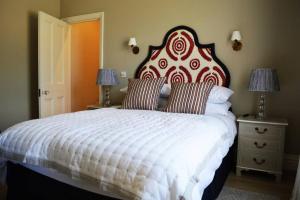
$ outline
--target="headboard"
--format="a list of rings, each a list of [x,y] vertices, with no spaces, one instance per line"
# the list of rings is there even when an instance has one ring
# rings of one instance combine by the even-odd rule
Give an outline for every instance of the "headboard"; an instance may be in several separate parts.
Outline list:
[[[195,31],[189,27],[185,26],[178,26],[168,31],[164,38],[162,46],[150,46],[149,49],[148,55],[145,60],[141,63],[136,72],[135,78],[147,79],[163,77],[167,77],[166,83],[169,84],[173,82],[199,82],[208,81],[220,86],[229,87],[230,81],[230,75],[226,66],[216,57],[215,52],[214,44],[206,44],[204,45],[199,43],[197,35]]]

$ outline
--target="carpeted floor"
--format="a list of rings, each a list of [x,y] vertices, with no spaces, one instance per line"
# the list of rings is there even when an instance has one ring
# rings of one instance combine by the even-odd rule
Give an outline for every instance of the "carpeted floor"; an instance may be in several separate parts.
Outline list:
[[[279,200],[279,198],[274,196],[264,194],[260,193],[253,192],[237,189],[230,187],[224,186],[223,190],[222,191],[217,200]],[[0,192],[0,200],[4,200],[6,199],[5,196],[6,191],[5,187],[2,186]]]
[[[237,189],[225,186],[222,191],[217,200],[279,200],[279,198],[275,196],[268,195],[260,193],[253,192]]]

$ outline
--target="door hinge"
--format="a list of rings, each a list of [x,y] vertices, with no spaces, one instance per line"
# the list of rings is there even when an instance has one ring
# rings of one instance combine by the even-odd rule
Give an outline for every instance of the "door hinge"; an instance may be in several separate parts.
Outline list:
[[[42,96],[41,95],[41,91],[42,90],[38,89],[38,97]]]

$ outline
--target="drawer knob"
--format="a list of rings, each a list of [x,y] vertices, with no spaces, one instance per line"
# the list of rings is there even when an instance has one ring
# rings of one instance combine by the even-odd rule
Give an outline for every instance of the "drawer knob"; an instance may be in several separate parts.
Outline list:
[[[257,127],[256,126],[255,131],[259,134],[263,134],[269,130],[266,128],[265,128],[262,130],[261,130]]]
[[[265,159],[261,159],[259,162],[256,158],[253,158],[253,160],[256,164],[261,165],[265,163],[267,161]]]
[[[258,142],[254,142],[254,144],[257,148],[261,149],[265,147],[267,144],[268,143],[264,143],[261,145],[259,145]]]

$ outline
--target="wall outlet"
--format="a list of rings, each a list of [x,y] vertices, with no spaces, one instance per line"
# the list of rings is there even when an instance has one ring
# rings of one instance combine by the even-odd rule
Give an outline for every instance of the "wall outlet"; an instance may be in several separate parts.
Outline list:
[[[126,78],[127,76],[127,72],[126,71],[122,71],[121,70],[120,75],[122,78]]]

